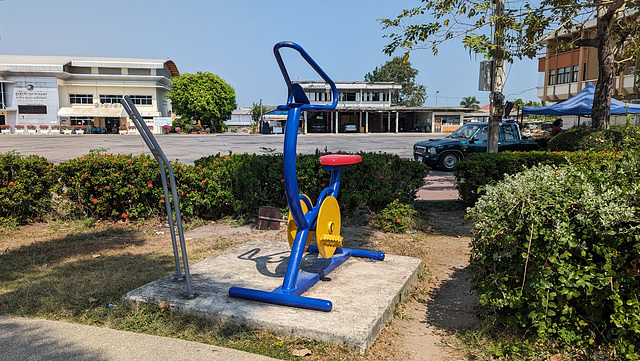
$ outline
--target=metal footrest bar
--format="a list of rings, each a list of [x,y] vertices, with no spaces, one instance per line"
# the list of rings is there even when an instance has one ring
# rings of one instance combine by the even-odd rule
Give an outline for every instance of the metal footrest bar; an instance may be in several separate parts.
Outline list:
[[[121,101],[121,103],[156,160],[159,165],[165,200],[165,204],[168,218],[176,268],[176,275],[178,280],[186,280],[187,290],[187,296],[194,299],[195,295],[192,285],[184,236],[174,173],[171,164],[164,154],[152,133],[145,124],[142,117],[128,95],[125,95]],[[180,260],[176,238],[172,209],[172,204],[175,214],[180,246],[180,252],[182,256],[184,271],[184,279],[180,266]],[[171,187],[171,198],[167,184],[168,182]],[[169,179],[167,183],[167,174]]]

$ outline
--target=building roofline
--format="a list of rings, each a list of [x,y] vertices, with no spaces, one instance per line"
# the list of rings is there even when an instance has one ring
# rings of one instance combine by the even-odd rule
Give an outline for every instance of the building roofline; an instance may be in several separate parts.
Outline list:
[[[79,66],[108,67],[135,68],[142,68],[161,69],[166,67],[172,76],[178,76],[179,72],[173,60],[155,59],[123,58],[93,57],[53,56],[25,55],[0,55],[0,69],[4,71],[21,72],[64,72],[64,65]]]

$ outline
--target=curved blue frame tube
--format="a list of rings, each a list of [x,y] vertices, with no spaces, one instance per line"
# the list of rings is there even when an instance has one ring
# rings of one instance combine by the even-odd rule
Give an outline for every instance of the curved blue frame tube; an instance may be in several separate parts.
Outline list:
[[[229,296],[253,300],[262,302],[283,305],[328,312],[332,310],[332,301],[293,295],[280,294],[272,292],[263,291],[238,287],[231,287],[229,290]]]
[[[270,292],[238,287],[230,287],[229,296],[276,304],[330,312],[333,304],[327,300],[303,297],[300,295],[352,256],[383,260],[385,253],[338,248],[328,264],[323,263],[321,271],[308,272],[300,269],[307,239],[310,232],[315,229],[315,223],[323,200],[329,195],[337,197],[340,185],[341,171],[348,165],[324,166],[325,170],[331,171],[331,184],[322,190],[315,207],[305,198],[300,195],[297,181],[296,160],[297,133],[302,110],[334,110],[338,101],[338,94],[336,85],[328,76],[299,45],[292,42],[280,42],[274,46],[274,54],[288,88],[288,95],[287,104],[278,106],[278,110],[288,110],[285,129],[283,157],[284,161],[284,179],[286,196],[293,220],[298,228],[292,247],[282,286]],[[334,97],[331,105],[310,105],[299,85],[292,83],[279,52],[284,46],[296,50],[319,75],[330,85]],[[316,245],[309,246],[309,252],[318,252]],[[305,215],[301,203],[302,198],[308,209]]]

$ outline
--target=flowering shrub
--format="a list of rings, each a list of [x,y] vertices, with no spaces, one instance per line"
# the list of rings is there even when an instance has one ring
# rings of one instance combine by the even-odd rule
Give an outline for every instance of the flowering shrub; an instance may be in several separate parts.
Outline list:
[[[180,133],[181,132],[181,128],[179,127],[175,127],[174,131],[177,133]]]
[[[29,124],[28,126],[27,124],[27,129],[33,130],[37,129],[36,125]]]
[[[499,184],[487,186],[486,193],[469,212],[473,222],[472,254],[470,264],[472,286],[477,292],[482,313],[501,316],[514,327],[536,332],[540,340],[554,340],[564,347],[590,348],[611,347],[623,358],[638,359],[634,345],[640,344],[640,238],[640,192],[637,187],[638,161],[637,156],[623,159],[608,167],[590,167],[582,165],[567,165],[560,167],[547,165],[537,166],[514,175],[507,175]]]
[[[16,124],[15,127],[17,129],[24,129],[24,125],[18,124]]]
[[[165,133],[169,133],[171,130],[171,126],[167,125],[163,125],[162,128]]]
[[[399,203],[398,200],[394,200],[378,214],[373,218],[372,227],[384,232],[395,233],[404,233],[414,222],[413,217],[417,212],[409,207],[411,205]]]
[[[127,126],[123,125],[121,125],[117,127],[119,128],[117,129],[122,130],[127,130]]]
[[[52,127],[50,128],[55,130],[60,128],[60,125],[55,124],[51,126]]]
[[[84,215],[104,219],[143,219],[166,213],[164,195],[157,162],[148,156],[115,155],[91,153],[85,156],[67,161],[55,166],[55,174],[59,181],[53,190],[60,195],[60,199],[71,204]],[[179,199],[183,216],[216,219],[227,216],[255,215],[260,206],[270,205],[280,208],[287,208],[284,186],[282,155],[276,154],[263,155],[233,154],[223,156],[217,155],[198,159],[195,166],[173,163]],[[423,183],[428,169],[420,163],[387,154],[362,153],[363,163],[345,169],[339,200],[343,214],[360,209],[378,213],[397,198],[400,203],[408,203],[414,199],[417,190]],[[322,169],[318,159],[323,153],[316,152],[312,155],[299,156],[297,160],[300,192],[308,195],[315,202],[321,190],[329,185],[330,173]]]
[[[83,130],[85,128],[84,125],[77,125],[73,127],[75,128],[73,129],[79,130]]]
[[[131,130],[135,130],[136,128],[136,127],[132,125],[127,127],[129,128],[127,129]]]
[[[54,183],[54,178],[51,171],[52,165],[44,158],[36,155],[24,156],[14,152],[0,154],[0,223],[11,222],[20,224],[38,220],[44,214],[52,210],[52,197],[51,188]]]
[[[61,195],[63,199],[69,201],[85,214],[92,217],[104,219],[143,219],[148,218],[157,213],[162,208],[157,206],[163,195],[157,162],[148,156],[133,157],[129,155],[93,154],[67,161],[55,166],[55,170],[60,180],[58,185],[53,189]]]
[[[7,130],[5,129],[10,129],[11,127],[10,125],[6,124],[2,124],[1,126],[0,124],[0,129]]]
[[[44,124],[40,125],[39,124],[39,128],[43,130],[45,130],[49,128],[49,126]]]

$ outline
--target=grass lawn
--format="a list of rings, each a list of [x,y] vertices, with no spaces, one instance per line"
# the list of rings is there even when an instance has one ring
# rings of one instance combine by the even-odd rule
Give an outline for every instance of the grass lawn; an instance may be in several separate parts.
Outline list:
[[[406,351],[398,342],[402,337],[398,324],[413,319],[408,313],[406,303],[399,306],[394,319],[385,329],[374,345],[363,355],[346,346],[330,344],[292,336],[285,337],[266,331],[253,331],[242,328],[217,326],[197,318],[175,314],[158,305],[142,306],[122,304],[122,296],[129,291],[175,271],[167,225],[160,220],[154,220],[139,224],[105,222],[77,221],[40,223],[0,232],[0,314],[58,320],[177,338],[237,349],[281,359],[296,359],[291,352],[307,347],[312,353],[305,359],[314,360],[340,359],[361,360],[405,359]],[[364,246],[385,252],[422,258],[427,266],[422,272],[422,277],[410,292],[409,302],[427,302],[433,281],[432,274],[439,272],[436,265],[431,268],[429,256],[434,244],[455,240],[465,248],[467,241],[460,243],[460,237],[468,237],[468,226],[462,220],[463,210],[454,204],[442,204],[433,210],[424,204],[416,233],[394,235],[362,230],[363,226],[345,227],[343,234],[352,243],[345,246]],[[286,241],[286,233],[277,231],[257,231],[251,225],[239,226],[226,222],[196,226],[186,232],[190,263],[194,264],[250,239],[270,239]],[[441,215],[443,210],[447,217],[434,218],[435,210]],[[208,237],[200,233],[202,227],[208,227]]]

